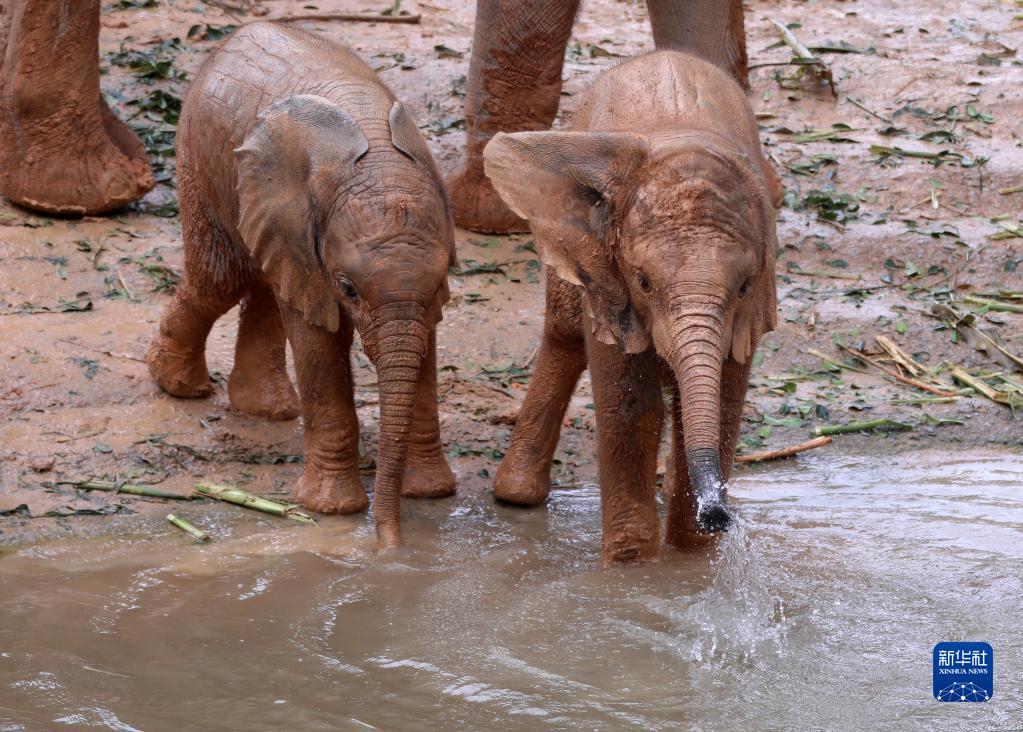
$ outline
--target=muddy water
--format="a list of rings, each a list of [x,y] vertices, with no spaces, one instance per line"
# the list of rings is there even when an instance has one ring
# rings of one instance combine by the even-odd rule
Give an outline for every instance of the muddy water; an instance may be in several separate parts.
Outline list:
[[[741,471],[733,487],[742,522],[717,548],[699,556],[674,554],[653,565],[601,571],[595,564],[599,535],[598,495],[593,487],[558,490],[547,508],[527,511],[497,507],[484,495],[411,506],[405,524],[409,545],[397,559],[375,557],[367,520],[338,518],[313,528],[254,519],[241,524],[206,517],[204,526],[220,540],[203,548],[157,526],[150,536],[43,544],[10,552],[0,560],[0,729],[106,728],[111,729],[597,729],[1014,729],[1021,725],[1023,665],[1023,452],[957,454],[926,453],[888,457],[820,455]],[[930,697],[931,648],[942,640],[987,640],[997,658],[995,698],[987,704],[940,704]]]

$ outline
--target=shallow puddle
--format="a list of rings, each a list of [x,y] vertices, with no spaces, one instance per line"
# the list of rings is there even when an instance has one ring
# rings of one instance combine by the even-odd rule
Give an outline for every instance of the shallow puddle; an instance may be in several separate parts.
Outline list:
[[[209,546],[191,545],[183,534],[51,543],[10,551],[0,559],[0,730],[104,727],[108,729],[603,729],[1013,729],[1023,721],[1023,605],[1023,454],[1017,452],[925,453],[885,457],[808,455],[795,462],[741,470],[732,490],[742,521],[715,549],[700,555],[669,554],[657,564],[608,570],[598,568],[599,502],[594,487],[558,491],[546,508],[525,511],[495,506],[486,495],[409,506],[404,526],[409,546],[396,558],[377,558],[366,518],[325,520],[315,529],[259,519],[242,525],[205,523],[218,540]],[[986,704],[940,704],[931,697],[931,648],[945,640],[987,640],[995,650],[995,697]]]

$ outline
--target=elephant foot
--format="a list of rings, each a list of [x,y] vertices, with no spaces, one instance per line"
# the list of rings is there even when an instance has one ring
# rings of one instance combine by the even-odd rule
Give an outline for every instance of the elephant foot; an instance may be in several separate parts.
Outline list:
[[[369,499],[356,473],[329,473],[307,462],[304,472],[292,490],[291,496],[293,500],[311,511],[327,514],[351,514],[363,511],[369,505]]]
[[[181,398],[206,398],[214,393],[214,385],[209,375],[204,356],[201,352],[197,354],[187,349],[182,349],[167,336],[160,334],[153,341],[145,356],[151,373],[162,389],[173,396]]]
[[[430,455],[423,457],[418,456],[410,449],[406,468],[401,488],[401,496],[415,498],[441,498],[453,495],[456,491],[456,479],[440,449]]]
[[[228,392],[232,406],[237,410],[256,416],[276,421],[294,420],[300,413],[299,401],[294,388],[286,372],[274,371],[268,374],[261,374],[261,378],[251,378],[247,373],[234,369],[228,382]]]
[[[47,2],[25,2],[14,16],[9,32],[4,78],[0,80],[0,192],[22,206],[47,213],[76,215],[105,213],[122,207],[140,198],[156,185],[144,147],[137,135],[115,116],[101,96],[98,65],[99,1],[72,3],[58,12]]]
[[[470,164],[448,177],[446,182],[454,220],[457,226],[476,232],[500,234],[511,233],[525,233],[530,231],[528,222],[517,215],[506,205],[481,169]]]
[[[99,100],[100,109],[87,116],[98,116],[103,119],[100,125],[73,125],[54,136],[48,127],[49,121],[30,122],[18,131],[17,137],[0,133],[0,144],[10,151],[2,178],[2,193],[17,204],[40,212],[63,215],[95,215],[117,210],[142,197],[154,187],[155,183],[144,148],[134,132],[117,119],[103,101]]]
[[[602,548],[601,561],[604,566],[652,561],[657,558],[659,551],[657,529],[652,532],[646,532],[609,539],[605,537]]]
[[[499,466],[494,482],[494,495],[498,500],[519,506],[528,507],[540,505],[546,501],[550,492],[550,472],[544,460],[520,455],[513,445]],[[537,471],[538,464],[545,468]]]

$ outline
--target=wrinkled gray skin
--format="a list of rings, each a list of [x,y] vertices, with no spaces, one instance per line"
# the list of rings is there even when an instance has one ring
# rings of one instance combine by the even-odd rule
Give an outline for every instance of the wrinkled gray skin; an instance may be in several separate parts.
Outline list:
[[[203,397],[212,391],[202,351],[212,322],[241,299],[242,306],[235,366],[228,386],[232,402],[239,409],[278,419],[294,417],[298,410],[284,364],[284,333],[292,344],[305,423],[306,469],[292,495],[304,505],[317,511],[345,513],[361,510],[368,502],[358,478],[358,437],[348,353],[354,328],[360,332],[365,352],[377,369],[380,394],[379,444],[374,508],[379,538],[384,546],[399,543],[398,495],[449,496],[455,482],[441,452],[436,407],[435,325],[448,296],[446,273],[454,257],[453,231],[443,187],[425,142],[408,113],[366,65],[346,49],[311,34],[276,24],[255,23],[238,30],[204,65],[185,100],[178,136],[179,189],[186,259],[185,276],[149,353],[150,367],[162,386],[176,396]]]

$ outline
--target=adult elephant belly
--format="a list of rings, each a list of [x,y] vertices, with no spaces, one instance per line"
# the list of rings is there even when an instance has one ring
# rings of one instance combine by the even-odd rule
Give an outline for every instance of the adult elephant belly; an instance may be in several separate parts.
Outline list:
[[[465,104],[466,146],[462,166],[446,180],[456,224],[474,231],[493,233],[526,232],[529,226],[504,203],[483,172],[483,148],[496,133],[548,130],[556,116],[561,92],[564,55],[580,0],[478,0],[474,39]],[[702,57],[727,71],[745,87],[747,79],[744,21],[741,0],[647,0],[656,48],[687,52]]]

